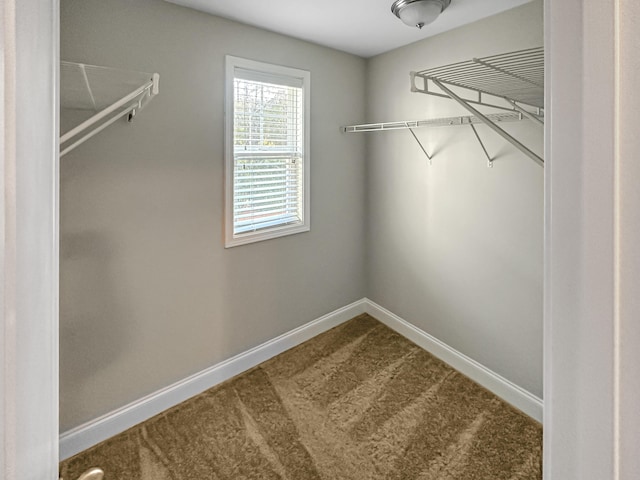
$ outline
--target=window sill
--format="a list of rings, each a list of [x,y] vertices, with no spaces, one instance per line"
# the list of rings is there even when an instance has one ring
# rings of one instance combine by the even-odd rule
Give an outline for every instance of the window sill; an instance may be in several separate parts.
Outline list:
[[[225,241],[225,248],[230,248],[238,246],[272,239],[281,237],[310,231],[310,225],[306,224],[300,225],[276,227],[253,233],[249,233],[232,236]]]

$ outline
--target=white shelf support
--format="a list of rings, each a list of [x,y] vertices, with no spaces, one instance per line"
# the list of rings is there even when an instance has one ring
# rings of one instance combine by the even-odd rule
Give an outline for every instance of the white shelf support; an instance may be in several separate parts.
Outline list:
[[[452,99],[475,116],[481,119],[486,125],[503,138],[510,143],[535,162],[541,166],[544,166],[544,160],[539,156],[503,129],[496,124],[487,116],[480,112],[461,98],[450,89],[446,87],[443,83],[436,79],[432,79],[433,82]]]
[[[432,156],[430,156],[426,149],[420,141],[414,131],[413,128],[409,127],[407,123],[407,127],[413,137],[420,147],[421,149],[427,157],[431,166],[432,162]]]
[[[544,121],[541,117],[536,115],[532,113],[520,106],[515,102],[507,98],[505,98],[506,101],[512,105],[514,109],[518,111],[531,120],[543,126],[544,125]]]
[[[85,65],[80,63],[80,67],[87,91],[89,95],[94,109],[98,110],[93,92],[92,91],[90,83],[87,75]]]
[[[411,80],[411,92],[424,94],[442,98],[451,99],[448,95],[435,91],[430,88],[429,81],[430,79],[414,72],[410,72]],[[465,98],[465,101],[471,104],[478,105],[511,112],[515,110],[513,107],[511,107],[483,99],[482,92],[480,92],[469,89],[472,93],[477,95],[477,99]],[[418,86],[415,79],[419,77],[423,79],[423,87]]]
[[[489,168],[493,168],[493,158],[489,155],[487,150],[478,133],[476,128],[472,123],[470,126],[484,153],[487,158],[488,162],[488,166]]]

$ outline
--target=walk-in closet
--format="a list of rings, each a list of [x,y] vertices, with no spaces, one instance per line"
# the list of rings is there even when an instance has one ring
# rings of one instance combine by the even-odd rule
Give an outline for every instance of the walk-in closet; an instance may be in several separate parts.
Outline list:
[[[542,1],[495,2],[493,15],[462,0],[450,2],[435,21],[421,29],[404,25],[385,4],[381,19],[412,41],[359,55],[302,40],[213,14],[197,2],[61,1],[60,320],[60,382],[61,477],[74,479],[92,467],[104,470],[106,478],[323,478],[470,478],[542,478],[542,359],[544,62]]]
[[[634,20],[639,9],[621,2],[611,11],[577,0],[573,16],[567,3],[542,0],[355,0],[347,2],[160,0],[8,0],[3,68],[4,197],[2,357],[4,362],[0,462],[8,480],[57,477],[66,480],[306,479],[487,480],[631,480],[635,466],[625,454],[634,441],[634,274],[634,179],[633,88]],[[29,457],[36,477],[23,474]],[[50,170],[41,168],[48,151]]]

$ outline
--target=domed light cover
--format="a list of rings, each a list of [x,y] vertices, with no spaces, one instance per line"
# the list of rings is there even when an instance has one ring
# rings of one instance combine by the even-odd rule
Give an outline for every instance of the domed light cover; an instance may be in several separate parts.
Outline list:
[[[450,4],[452,0],[396,0],[392,5],[391,10],[402,22],[409,26],[421,28],[426,25],[434,21]]]

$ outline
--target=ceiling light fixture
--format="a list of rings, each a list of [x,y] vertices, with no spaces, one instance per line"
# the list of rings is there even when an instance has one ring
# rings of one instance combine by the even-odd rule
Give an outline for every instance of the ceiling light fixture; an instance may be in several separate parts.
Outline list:
[[[392,5],[391,10],[402,22],[409,26],[416,27],[420,29],[424,26],[434,21],[450,4],[452,0],[396,0]]]

